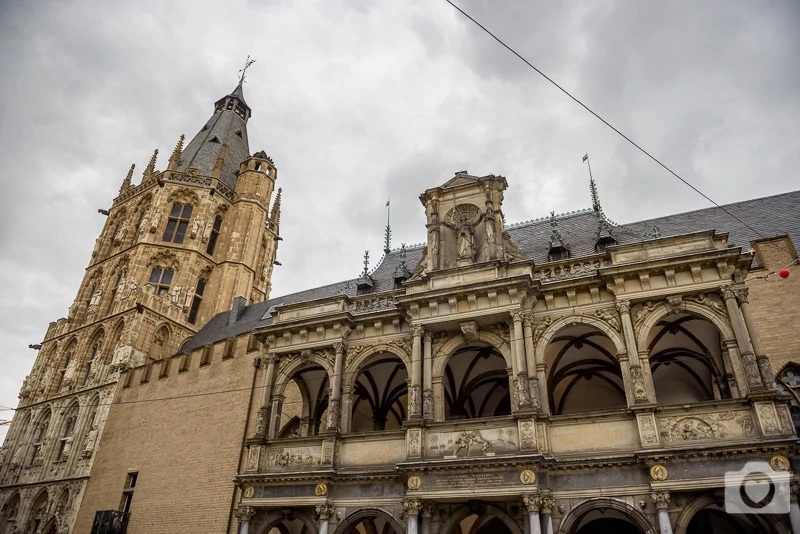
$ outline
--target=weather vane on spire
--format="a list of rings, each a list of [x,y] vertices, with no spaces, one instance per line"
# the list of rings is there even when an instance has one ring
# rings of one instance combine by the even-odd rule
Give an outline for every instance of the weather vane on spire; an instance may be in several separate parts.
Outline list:
[[[250,55],[248,55],[246,61],[244,68],[238,71],[242,74],[241,75],[239,81],[239,85],[241,86],[245,81],[245,76],[246,70],[256,61],[250,59]]]

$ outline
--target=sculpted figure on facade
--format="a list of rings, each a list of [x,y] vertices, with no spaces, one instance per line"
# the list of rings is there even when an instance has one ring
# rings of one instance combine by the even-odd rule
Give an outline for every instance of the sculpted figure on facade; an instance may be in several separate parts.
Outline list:
[[[98,432],[97,426],[93,421],[91,428],[88,432],[82,456],[86,458],[90,457],[95,448]]]
[[[61,460],[66,461],[69,457],[72,448],[72,444],[74,440],[74,436],[71,432],[64,440],[64,446],[61,455]]]
[[[465,225],[460,228],[458,232],[457,247],[459,260],[474,260],[474,241],[473,230],[471,226],[467,226]]]
[[[114,236],[114,240],[115,244],[122,243],[128,230],[128,226],[127,222],[123,222],[119,228]]]

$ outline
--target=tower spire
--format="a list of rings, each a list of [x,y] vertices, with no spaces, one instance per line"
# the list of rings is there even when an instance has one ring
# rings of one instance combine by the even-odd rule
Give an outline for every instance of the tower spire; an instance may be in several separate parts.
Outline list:
[[[279,226],[280,218],[281,200],[282,192],[282,188],[278,188],[277,194],[270,213],[270,220],[272,221],[276,228]]]
[[[223,168],[224,161],[227,148],[227,144],[223,144],[220,150],[213,169],[212,174],[213,177],[219,179],[221,175]]]
[[[133,163],[130,168],[127,174],[127,175],[123,181],[119,192],[121,193],[125,190],[131,186],[133,172],[135,168],[135,163]]]
[[[248,54],[245,64],[243,68],[239,70],[240,76],[238,84],[238,86],[242,86],[245,81],[245,76],[246,70],[256,61],[250,59],[250,55]]]
[[[143,174],[146,177],[153,174],[155,170],[155,166],[157,158],[158,153],[158,149],[155,149],[153,154]]]
[[[391,239],[390,216],[390,199],[386,202],[387,214],[387,223],[385,231],[385,236],[384,253],[388,255],[391,251]]]
[[[173,170],[177,169],[180,164],[181,157],[185,136],[182,134],[179,139],[179,140],[174,149],[169,161],[168,166],[168,170]]]

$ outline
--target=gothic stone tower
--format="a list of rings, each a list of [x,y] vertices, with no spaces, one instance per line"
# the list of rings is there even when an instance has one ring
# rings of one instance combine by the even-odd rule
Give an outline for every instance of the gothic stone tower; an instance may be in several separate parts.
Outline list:
[[[235,298],[257,302],[267,299],[279,236],[280,189],[270,209],[277,172],[273,162],[263,151],[250,155],[246,125],[252,113],[244,99],[241,84],[215,103],[214,113],[184,149],[182,135],[163,172],[156,170],[157,151],[152,155],[139,185],[132,185],[133,165],[108,211],[100,210],[108,217],[67,317],[50,324],[34,365],[19,394],[20,402],[0,455],[0,532],[70,532],[121,371],[170,356],[214,314],[230,308]]]

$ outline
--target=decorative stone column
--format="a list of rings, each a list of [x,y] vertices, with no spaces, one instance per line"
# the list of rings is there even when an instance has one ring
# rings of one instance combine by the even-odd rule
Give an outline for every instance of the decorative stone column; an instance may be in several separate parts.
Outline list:
[[[421,513],[421,523],[420,527],[421,534],[431,534],[431,523],[433,514],[435,511],[436,507],[435,503],[425,503],[422,508]]]
[[[514,335],[513,339],[514,345],[514,354],[516,366],[516,378],[518,402],[520,408],[531,408],[530,387],[528,380],[526,357],[523,332],[523,312],[520,310],[513,310],[510,312],[513,322],[513,329]]]
[[[749,307],[749,289],[746,287],[741,287],[733,290],[739,305],[751,343],[756,357],[757,365],[762,382],[767,389],[776,389],[774,374],[769,360],[764,351],[752,313]]]
[[[316,513],[319,519],[319,523],[318,534],[328,534],[328,527],[329,519],[333,516],[335,512],[335,508],[328,504],[316,505]]]
[[[411,384],[408,397],[408,413],[410,419],[418,419],[422,418],[421,401],[422,364],[421,359],[422,348],[421,344],[424,328],[420,325],[413,325],[412,355]]]
[[[532,534],[541,534],[541,525],[539,516],[539,512],[541,505],[541,497],[538,495],[531,494],[523,496],[523,503],[528,515],[528,531]]]
[[[282,403],[284,399],[284,395],[276,395],[273,393],[271,402],[269,428],[267,437],[270,439],[274,438],[280,429],[278,428],[280,415],[282,407]]]
[[[630,385],[634,403],[643,403],[652,402],[655,397],[650,393],[655,391],[652,382],[652,377],[649,366],[649,360],[640,361],[633,325],[630,313],[630,301],[626,300],[617,300],[616,306],[620,316],[624,341],[628,358],[629,374],[631,381]]]
[[[347,345],[343,342],[338,342],[334,344],[335,353],[334,374],[332,384],[331,397],[328,412],[328,425],[327,430],[330,432],[337,432],[340,430],[341,414],[341,402],[342,374],[345,350]]]
[[[241,506],[236,509],[235,514],[239,522],[238,534],[249,534],[249,526],[250,522],[256,514],[256,510],[252,507],[246,506]]]
[[[800,492],[800,487],[797,483],[790,486],[790,510],[789,515],[793,534],[800,534],[800,506],[798,506],[798,492]]]
[[[553,534],[552,511],[556,501],[552,498],[552,494],[548,491],[543,492],[541,500],[541,507],[540,511],[541,515],[541,524],[542,534]]]
[[[407,499],[403,501],[404,510],[406,517],[407,527],[406,534],[418,534],[418,521],[420,512],[422,508],[422,504],[421,501],[414,499]]]
[[[670,500],[670,496],[668,492],[652,492],[650,496],[658,511],[659,531],[660,534],[672,534],[672,528],[669,517],[668,509]]]
[[[425,332],[423,339],[423,377],[422,409],[424,420],[429,421],[433,419],[433,401],[432,378],[432,332]]]
[[[266,363],[267,367],[266,369],[260,409],[258,416],[255,432],[257,438],[265,438],[267,433],[270,421],[270,407],[276,364],[280,358],[273,353],[269,353],[268,355],[262,358],[262,364]]]
[[[533,339],[533,327],[532,323],[533,319],[531,314],[524,314],[523,319],[523,325],[524,345],[526,357],[526,365],[527,369],[531,403],[531,407],[538,410],[542,404],[540,396],[540,384],[537,375],[537,364]]]
[[[739,310],[734,292],[730,286],[726,286],[722,288],[722,293],[734,333],[741,352],[741,356],[750,391],[764,390],[764,385],[759,372],[753,349]]]

